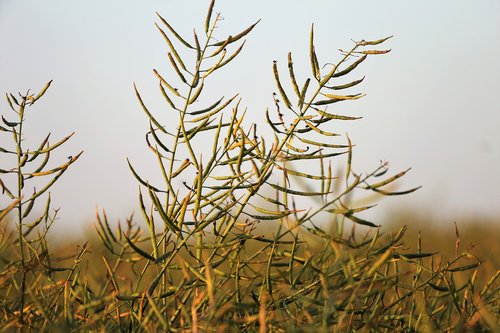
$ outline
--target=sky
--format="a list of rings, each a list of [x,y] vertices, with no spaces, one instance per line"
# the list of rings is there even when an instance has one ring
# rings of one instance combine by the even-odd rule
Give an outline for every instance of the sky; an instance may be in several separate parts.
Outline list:
[[[375,39],[395,35],[384,45],[392,50],[389,54],[370,58],[358,68],[355,76],[367,76],[360,89],[368,96],[345,106],[347,111],[363,116],[362,120],[346,125],[344,130],[356,145],[354,153],[354,169],[359,172],[370,171],[382,160],[389,161],[393,173],[412,167],[411,171],[401,182],[402,189],[423,185],[419,191],[404,197],[387,198],[380,203],[375,218],[381,224],[387,214],[403,207],[412,207],[430,213],[447,224],[463,215],[500,217],[500,60],[500,0],[386,1],[261,1],[239,1],[219,0],[214,8],[224,18],[216,32],[221,39],[242,30],[259,19],[260,23],[248,37],[245,47],[238,59],[222,71],[211,83],[210,90],[227,96],[239,92],[248,111],[248,121],[261,122],[266,108],[273,105],[271,93],[275,91],[272,67],[273,59],[284,65],[290,50],[294,56],[295,65],[304,77],[309,69],[308,42],[310,27],[314,22],[317,53],[321,64],[339,59],[339,49],[351,48],[352,40]],[[0,93],[38,91],[48,80],[53,80],[52,86],[28,118],[28,139],[37,142],[49,131],[55,139],[77,131],[61,151],[60,160],[83,149],[83,157],[61,178],[52,191],[52,202],[60,209],[58,225],[61,230],[78,232],[93,222],[96,208],[103,209],[114,219],[123,219],[137,208],[138,185],[128,170],[127,156],[144,175],[156,173],[157,167],[143,139],[149,124],[134,95],[133,86],[135,81],[148,106],[167,121],[172,117],[162,101],[152,69],[164,70],[168,68],[167,47],[155,26],[157,11],[180,33],[191,39],[193,28],[202,32],[208,1],[151,0],[135,1],[0,0]],[[2,98],[0,109],[4,115],[9,105]]]

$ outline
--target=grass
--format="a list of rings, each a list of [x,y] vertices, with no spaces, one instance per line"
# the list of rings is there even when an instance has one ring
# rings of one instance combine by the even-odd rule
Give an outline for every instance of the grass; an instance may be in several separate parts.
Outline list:
[[[128,161],[133,178],[140,184],[138,217],[132,216],[117,224],[109,222],[104,211],[96,214],[95,234],[82,244],[53,248],[46,235],[56,217],[48,190],[82,153],[50,169],[47,162],[72,135],[50,145],[49,136],[33,149],[25,147],[23,127],[26,112],[45,94],[51,82],[38,94],[6,95],[12,113],[3,117],[2,133],[13,138],[9,146],[2,141],[2,192],[10,202],[0,212],[2,231],[0,241],[1,331],[102,331],[109,332],[168,331],[307,332],[311,331],[372,332],[499,331],[498,263],[484,262],[459,243],[460,231],[455,231],[454,252],[445,258],[423,243],[422,237],[405,237],[406,225],[388,233],[362,215],[373,206],[359,206],[354,198],[405,195],[419,188],[394,191],[392,186],[409,170],[390,175],[386,162],[368,173],[356,173],[351,164],[353,148],[350,138],[330,131],[345,122],[359,118],[337,113],[337,106],[364,97],[356,90],[363,80],[350,78],[360,64],[372,57],[390,52],[380,48],[389,38],[354,42],[350,50],[342,51],[338,60],[321,67],[315,48],[313,27],[308,48],[311,75],[303,80],[296,77],[291,53],[283,70],[275,61],[272,68],[276,82],[275,105],[264,113],[273,138],[267,139],[256,124],[247,124],[242,100],[237,96],[219,99],[204,95],[204,88],[221,67],[228,66],[244,48],[244,38],[250,34],[255,24],[222,40],[214,34],[221,20],[211,1],[201,34],[185,40],[161,15],[157,27],[166,40],[171,73],[154,72],[169,113],[158,115],[150,109],[134,84],[136,96],[150,126],[145,141],[157,163],[162,182],[154,184],[140,174],[132,161]],[[43,213],[37,217],[32,208],[44,198]],[[332,161],[344,168],[333,170]],[[34,190],[24,185],[33,181]]]

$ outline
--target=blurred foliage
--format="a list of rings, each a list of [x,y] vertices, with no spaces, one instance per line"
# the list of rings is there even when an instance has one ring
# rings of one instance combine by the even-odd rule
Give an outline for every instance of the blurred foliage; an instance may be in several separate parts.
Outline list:
[[[458,245],[459,251],[467,250],[476,255],[481,259],[485,261],[484,266],[491,270],[497,270],[500,266],[500,258],[498,254],[500,250],[500,217],[482,216],[478,215],[474,216],[462,216],[457,221],[443,220],[425,212],[431,210],[432,207],[422,207],[425,209],[418,209],[414,207],[406,207],[395,211],[391,211],[384,220],[384,229],[392,229],[400,227],[404,224],[408,226],[406,234],[408,238],[416,241],[407,243],[409,250],[414,250],[417,245],[417,240],[420,232],[423,246],[439,252],[440,256],[450,258],[456,255]]]
[[[340,50],[340,60],[321,64],[314,43],[314,27],[310,29],[309,58],[310,76],[302,80],[296,77],[291,53],[287,58],[284,76],[276,60],[272,66],[276,86],[273,108],[265,111],[265,119],[274,136],[269,141],[260,134],[257,124],[247,125],[241,99],[236,95],[228,98],[206,95],[204,88],[213,74],[234,60],[244,47],[244,39],[258,23],[219,41],[215,33],[222,19],[210,2],[202,33],[184,39],[160,14],[158,28],[166,43],[169,74],[154,73],[167,108],[159,115],[149,109],[135,84],[135,93],[150,126],[145,141],[158,165],[160,181],[150,182],[128,161],[131,172],[139,185],[139,218],[132,216],[116,224],[109,221],[104,211],[97,212],[94,236],[64,244],[46,237],[58,210],[50,210],[50,195],[41,222],[29,223],[29,214],[34,203],[80,155],[69,158],[69,162],[43,172],[46,162],[33,171],[22,170],[26,163],[55,149],[71,136],[50,147],[47,138],[38,149],[23,150],[21,138],[24,107],[44,95],[22,95],[21,103],[8,94],[9,105],[20,117],[18,122],[3,120],[2,131],[12,134],[17,147],[0,152],[18,158],[13,167],[0,170],[17,177],[17,192],[1,181],[3,192],[13,201],[0,211],[1,234],[0,239],[0,331],[196,332],[200,331],[271,332],[497,332],[499,328],[499,263],[492,257],[484,263],[467,243],[473,236],[492,240],[490,251],[498,248],[494,237],[479,234],[477,225],[440,232],[436,226],[427,224],[421,235],[406,235],[408,226],[425,226],[405,215],[394,218],[405,226],[383,228],[362,217],[373,205],[357,205],[358,197],[405,195],[419,189],[392,191],[393,186],[408,170],[390,175],[387,162],[366,174],[352,171],[352,141],[337,132],[342,122],[356,120],[361,117],[337,113],[338,105],[364,97],[362,93],[352,93],[365,78],[348,78],[369,57],[391,51],[377,48],[389,39],[354,41],[351,50]],[[22,190],[27,179],[54,174],[55,180],[30,196]],[[344,172],[333,171],[332,160],[334,164]],[[17,218],[8,220],[9,211]]]

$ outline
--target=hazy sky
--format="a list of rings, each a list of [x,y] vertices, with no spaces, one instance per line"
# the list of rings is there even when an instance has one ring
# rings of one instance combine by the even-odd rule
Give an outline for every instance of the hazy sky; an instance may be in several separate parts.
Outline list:
[[[464,214],[500,214],[500,0],[384,1],[239,1],[219,0],[215,8],[224,18],[217,33],[221,39],[246,27],[258,19],[263,19],[249,37],[242,55],[213,81],[211,89],[227,96],[239,91],[252,121],[262,122],[265,108],[272,105],[271,93],[275,90],[271,67],[273,59],[285,64],[288,51],[293,51],[295,65],[305,75],[309,69],[307,48],[310,26],[314,21],[318,56],[321,63],[338,60],[338,49],[350,48],[352,40],[373,39],[395,35],[385,46],[393,51],[385,56],[372,57],[357,69],[355,77],[367,76],[360,90],[368,96],[345,107],[364,118],[345,128],[356,145],[354,167],[359,172],[372,170],[382,160],[388,160],[394,173],[412,166],[412,170],[402,183],[403,187],[424,186],[418,192],[406,197],[389,198],[377,208],[380,219],[390,209],[412,205],[420,207],[449,222]],[[0,0],[0,92],[23,92],[30,88],[38,91],[48,80],[54,79],[52,87],[28,119],[29,135],[34,141],[50,130],[55,139],[73,131],[77,133],[59,156],[61,162],[70,154],[84,149],[84,155],[61,179],[52,192],[54,205],[61,206],[61,228],[69,230],[93,219],[95,207],[105,208],[113,219],[123,218],[136,208],[138,186],[127,168],[126,157],[130,158],[144,174],[155,173],[156,166],[143,141],[148,122],[133,94],[133,81],[137,84],[149,106],[166,121],[171,117],[164,105],[152,69],[164,70],[169,66],[163,39],[154,26],[157,11],[180,32],[191,38],[193,26],[201,33],[208,1],[186,1],[158,0],[136,1]],[[3,98],[0,107],[2,112],[8,108]]]

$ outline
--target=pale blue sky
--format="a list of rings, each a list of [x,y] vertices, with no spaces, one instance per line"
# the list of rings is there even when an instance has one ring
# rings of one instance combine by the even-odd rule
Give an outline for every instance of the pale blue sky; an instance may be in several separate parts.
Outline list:
[[[252,121],[261,121],[266,107],[272,105],[271,92],[275,89],[271,69],[272,59],[285,63],[287,52],[292,50],[295,64],[305,75],[309,69],[307,44],[311,22],[315,23],[317,51],[322,63],[338,59],[338,49],[351,47],[351,39],[374,39],[394,35],[386,46],[393,50],[389,55],[371,58],[357,70],[357,76],[367,75],[361,89],[368,96],[345,107],[365,118],[345,128],[356,145],[354,167],[359,172],[372,170],[381,159],[389,161],[394,172],[413,167],[402,183],[407,187],[423,185],[421,190],[407,197],[389,198],[378,207],[379,224],[386,212],[405,205],[432,206],[433,213],[448,223],[463,214],[500,214],[500,0],[386,1],[239,1],[219,0],[215,8],[226,19],[220,25],[219,34],[221,38],[244,28],[258,19],[263,19],[250,36],[241,57],[213,81],[211,89],[226,95],[240,91]],[[37,139],[49,130],[57,138],[72,131],[78,132],[64,150],[65,154],[85,149],[81,159],[61,180],[52,192],[55,205],[62,207],[60,223],[65,230],[92,220],[95,207],[105,208],[113,218],[123,218],[136,208],[137,186],[128,170],[125,158],[130,157],[146,173],[156,168],[143,141],[148,122],[135,99],[132,83],[136,82],[149,106],[161,114],[163,106],[152,69],[167,69],[166,47],[154,24],[156,10],[190,39],[193,26],[201,32],[208,1],[136,1],[0,0],[0,93],[40,89],[47,80],[54,79],[53,85],[30,118],[30,135]],[[2,100],[0,106],[4,111],[8,104]]]

